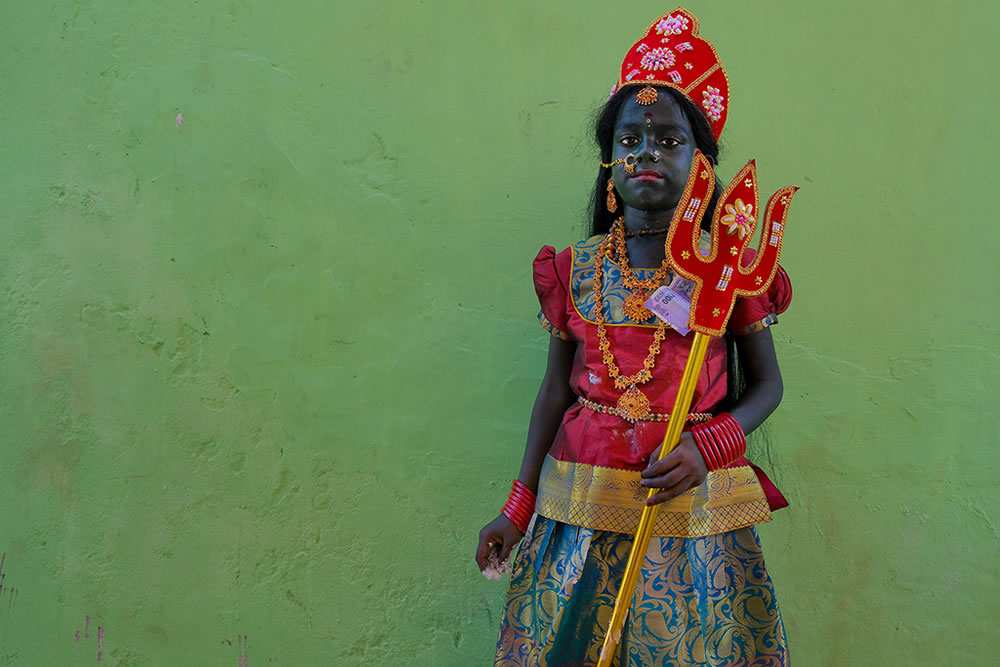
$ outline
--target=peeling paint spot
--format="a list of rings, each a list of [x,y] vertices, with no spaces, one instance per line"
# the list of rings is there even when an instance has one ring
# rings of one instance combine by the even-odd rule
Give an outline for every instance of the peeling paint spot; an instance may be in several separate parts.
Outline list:
[[[177,113],[175,120],[175,127],[179,129],[180,128],[184,125],[184,119],[182,113]]]

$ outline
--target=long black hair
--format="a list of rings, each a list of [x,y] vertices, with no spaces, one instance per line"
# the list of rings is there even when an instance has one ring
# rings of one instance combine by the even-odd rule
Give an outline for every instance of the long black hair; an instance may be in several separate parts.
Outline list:
[[[636,86],[623,86],[595,113],[594,128],[594,138],[599,150],[601,162],[610,163],[612,159],[615,126],[618,115],[629,96],[635,94]],[[675,89],[668,87],[657,87],[658,92],[669,94],[682,109],[691,127],[696,146],[712,162],[713,167],[718,164],[720,150],[707,119],[697,105]],[[602,235],[608,232],[617,216],[607,210],[606,203],[608,180],[611,176],[611,168],[600,166],[589,208],[591,220],[590,235]],[[722,411],[729,409],[744,391],[745,383],[739,364],[733,336],[726,335],[727,353],[727,396],[715,410]],[[717,181],[702,223],[704,229],[710,229],[711,220],[723,188]]]

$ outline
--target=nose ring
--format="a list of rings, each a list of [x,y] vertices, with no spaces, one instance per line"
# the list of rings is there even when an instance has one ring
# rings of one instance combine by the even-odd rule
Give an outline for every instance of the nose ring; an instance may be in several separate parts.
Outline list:
[[[625,172],[630,175],[635,172],[635,167],[637,162],[637,158],[634,154],[630,152],[624,159],[624,163],[623,167]],[[630,164],[629,159],[632,159]]]
[[[637,158],[634,153],[630,152],[626,157],[615,160],[609,163],[600,162],[601,166],[608,168],[612,167],[616,164],[623,164],[623,168],[626,173],[630,175],[634,174],[637,162]]]

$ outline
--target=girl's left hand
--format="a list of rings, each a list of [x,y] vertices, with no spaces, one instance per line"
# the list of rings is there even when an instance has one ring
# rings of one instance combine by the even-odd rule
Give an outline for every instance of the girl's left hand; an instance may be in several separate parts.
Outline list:
[[[650,464],[642,473],[641,486],[648,488],[657,488],[662,489],[647,501],[647,505],[654,505],[665,502],[692,488],[701,484],[705,481],[708,472],[706,464],[690,432],[686,431],[681,434],[680,441],[676,448],[660,461],[656,461],[660,447],[650,456]]]

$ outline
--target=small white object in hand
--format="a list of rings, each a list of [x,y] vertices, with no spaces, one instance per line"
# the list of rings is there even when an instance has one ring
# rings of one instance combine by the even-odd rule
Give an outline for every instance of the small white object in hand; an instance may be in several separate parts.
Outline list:
[[[489,551],[487,557],[487,566],[482,570],[482,574],[489,580],[494,581],[498,581],[502,579],[503,574],[509,570],[509,557],[501,562],[499,559],[499,551],[496,545],[492,542],[488,544]]]

